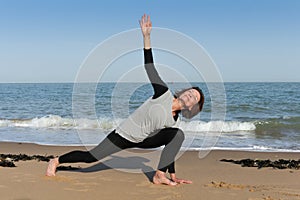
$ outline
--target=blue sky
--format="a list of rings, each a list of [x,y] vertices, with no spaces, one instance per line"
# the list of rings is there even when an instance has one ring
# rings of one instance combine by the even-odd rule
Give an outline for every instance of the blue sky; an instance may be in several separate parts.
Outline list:
[[[224,81],[300,81],[300,0],[243,0],[239,1],[231,0],[188,0],[184,1],[168,0],[107,0],[101,1],[67,0],[63,1],[53,0],[40,1],[36,0],[0,0],[0,82],[73,82],[81,64],[91,50],[101,42],[113,35],[129,29],[138,28],[138,20],[144,12],[151,15],[154,26],[172,29],[188,35],[204,47],[217,65]],[[140,42],[142,48],[142,41],[132,41]]]

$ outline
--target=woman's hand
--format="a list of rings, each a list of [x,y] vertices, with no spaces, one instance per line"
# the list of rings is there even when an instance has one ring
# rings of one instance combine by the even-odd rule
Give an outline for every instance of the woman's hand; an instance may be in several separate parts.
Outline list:
[[[150,37],[150,35],[152,27],[152,23],[150,19],[150,18],[149,14],[148,16],[145,14],[144,14],[139,22],[140,24],[141,30],[144,37]]]
[[[190,180],[181,179],[177,178],[176,177],[175,173],[171,173],[173,174],[170,174],[170,177],[172,181],[177,183],[180,184],[184,184],[182,183],[188,184],[192,184],[192,181]]]

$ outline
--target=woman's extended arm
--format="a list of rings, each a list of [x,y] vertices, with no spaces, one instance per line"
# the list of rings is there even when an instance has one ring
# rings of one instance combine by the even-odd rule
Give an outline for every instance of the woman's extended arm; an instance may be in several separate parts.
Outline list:
[[[157,98],[166,92],[168,89],[167,85],[163,82],[155,68],[153,60],[151,45],[150,35],[152,27],[152,22],[151,24],[150,16],[143,15],[141,20],[139,21],[143,36],[144,44],[144,50],[145,68],[150,81],[153,87],[154,91],[153,99]]]
[[[143,35],[144,43],[144,48],[147,49],[151,49],[150,32],[151,34],[152,27],[152,23],[150,19],[150,15],[146,16],[146,14],[144,14],[139,22],[140,24],[141,30]]]

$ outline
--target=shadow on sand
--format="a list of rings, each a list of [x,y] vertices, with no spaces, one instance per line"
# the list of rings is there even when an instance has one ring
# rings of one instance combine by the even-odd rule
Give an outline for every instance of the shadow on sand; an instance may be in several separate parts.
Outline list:
[[[66,167],[67,166],[61,166],[57,168],[57,171],[68,171],[84,173],[90,173],[95,172],[112,169],[119,169],[123,171],[127,170],[132,172],[133,171],[138,172],[138,170],[143,172],[150,182],[152,182],[153,177],[155,173],[155,170],[151,167],[147,165],[144,164],[150,161],[149,160],[145,158],[136,156],[128,157],[123,157],[112,155],[114,156],[109,156],[112,157],[102,162],[101,161],[98,163],[89,167],[83,168],[79,168],[70,166]]]

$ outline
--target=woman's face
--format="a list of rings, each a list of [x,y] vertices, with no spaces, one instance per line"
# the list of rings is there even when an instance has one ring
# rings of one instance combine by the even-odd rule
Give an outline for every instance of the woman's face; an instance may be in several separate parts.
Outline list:
[[[183,108],[188,109],[190,110],[194,105],[198,103],[201,97],[200,98],[200,93],[195,89],[190,89],[181,94],[178,98],[183,106]]]

